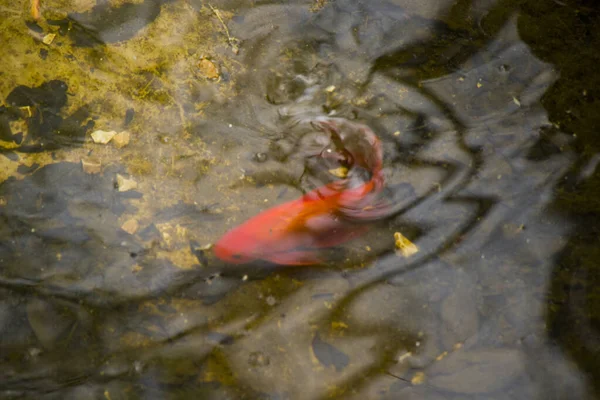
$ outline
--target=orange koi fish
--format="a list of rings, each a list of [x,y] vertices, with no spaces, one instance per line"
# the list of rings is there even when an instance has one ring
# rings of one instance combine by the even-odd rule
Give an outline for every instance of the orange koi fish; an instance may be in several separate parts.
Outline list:
[[[344,243],[364,233],[368,227],[354,223],[376,218],[378,214],[369,215],[368,210],[383,187],[384,181],[382,173],[382,154],[379,139],[368,127],[339,119],[323,119],[313,121],[313,126],[331,135],[331,140],[338,150],[337,155],[346,159],[351,166],[348,178],[332,182],[314,190],[295,200],[270,208],[229,231],[213,247],[215,255],[221,260],[235,264],[241,264],[259,260],[265,260],[276,264],[289,265],[307,265],[319,263],[319,254],[321,250]],[[358,185],[352,174],[359,170],[370,175],[367,181],[358,179]]]
[[[40,0],[31,0],[30,12],[32,17],[35,21],[39,21],[41,19],[40,4]]]

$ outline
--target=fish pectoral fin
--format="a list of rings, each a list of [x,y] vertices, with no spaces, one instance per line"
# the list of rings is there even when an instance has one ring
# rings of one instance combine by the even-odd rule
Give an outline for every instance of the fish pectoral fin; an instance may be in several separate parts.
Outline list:
[[[310,265],[319,264],[323,262],[319,256],[319,251],[315,250],[296,250],[292,251],[284,252],[273,254],[263,258],[274,263],[284,265]]]

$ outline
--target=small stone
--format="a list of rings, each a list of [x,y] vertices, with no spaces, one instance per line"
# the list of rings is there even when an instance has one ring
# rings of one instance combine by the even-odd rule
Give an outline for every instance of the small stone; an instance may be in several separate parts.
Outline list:
[[[55,39],[56,35],[55,33],[51,33],[46,35],[42,38],[42,42],[47,45],[50,45],[53,41]]]
[[[420,385],[424,383],[425,381],[425,375],[424,373],[419,371],[418,373],[417,371],[411,380],[411,383],[414,385]]]
[[[113,137],[112,141],[115,147],[120,149],[128,145],[130,141],[130,133],[127,131],[122,131],[117,134]]]
[[[121,192],[132,190],[136,188],[137,188],[137,183],[134,179],[129,179],[119,174],[117,174],[117,183],[118,191]]]
[[[331,327],[334,329],[348,329],[348,325],[345,323],[341,321],[332,321],[331,323]]]
[[[143,268],[143,267],[138,264],[136,264],[131,268],[132,272],[136,273],[144,269]]]
[[[409,359],[412,357],[412,352],[406,352],[404,353],[398,357],[397,363],[400,364]]]
[[[201,73],[208,79],[215,80],[213,79],[218,79],[220,75],[217,67],[212,61],[206,58],[202,58],[198,64],[198,67]]]
[[[97,160],[89,159],[82,159],[81,162],[83,171],[86,173],[91,174],[97,174],[101,172],[101,162]]]
[[[139,226],[138,222],[137,220],[132,218],[132,219],[127,220],[121,227],[121,229],[130,234],[134,234],[137,230]]]
[[[114,131],[110,131],[96,130],[98,131],[94,131],[91,135],[93,142],[99,144],[106,144],[111,141],[116,134],[116,132]]]

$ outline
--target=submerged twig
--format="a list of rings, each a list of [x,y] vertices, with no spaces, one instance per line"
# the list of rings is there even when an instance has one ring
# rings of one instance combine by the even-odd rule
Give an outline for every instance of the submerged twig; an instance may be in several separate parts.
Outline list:
[[[240,41],[236,38],[231,36],[227,26],[221,16],[218,10],[215,8],[209,3],[208,5],[211,10],[216,16],[222,25],[225,31],[227,37],[227,41],[228,43],[232,48],[233,53],[237,55],[239,51],[238,42]]]
[[[411,381],[407,379],[401,377],[395,374],[390,373],[389,371],[384,371],[385,374],[402,381],[409,383],[411,383]]]

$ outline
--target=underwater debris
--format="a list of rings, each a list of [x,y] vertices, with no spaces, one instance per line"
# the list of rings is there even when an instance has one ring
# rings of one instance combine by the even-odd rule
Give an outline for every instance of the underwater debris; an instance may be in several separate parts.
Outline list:
[[[139,225],[138,221],[133,218],[128,220],[121,225],[121,229],[126,232],[133,235],[138,229]]]
[[[415,254],[419,251],[418,247],[407,238],[399,232],[394,232],[395,245],[401,255],[405,257],[409,257]]]
[[[411,384],[416,385],[420,385],[424,383],[425,381],[425,374],[421,371],[417,372],[416,372],[411,380]]]
[[[101,162],[97,160],[86,159],[82,159],[81,162],[82,168],[85,173],[90,174],[97,174],[101,172]]]
[[[118,133],[112,138],[112,141],[115,147],[119,149],[124,147],[128,145],[130,141],[130,133],[127,131],[123,131]]]
[[[219,70],[215,63],[207,58],[202,58],[197,65],[200,71],[204,77],[210,80],[216,80],[220,78]]]
[[[110,131],[96,130],[98,131],[94,131],[91,135],[93,141],[97,144],[106,144],[110,142],[114,137],[117,133],[114,131]]]
[[[50,45],[54,40],[56,36],[56,34],[54,33],[49,33],[42,38],[42,42],[47,45]]]
[[[231,46],[232,50],[233,53],[237,55],[239,52],[239,40],[236,38],[231,36],[229,31],[218,10],[215,8],[210,4],[208,4],[211,10],[216,16],[220,22],[224,29],[227,37],[227,41],[230,46]]]
[[[4,102],[6,106],[0,106],[0,137],[3,141],[12,142],[18,145],[17,147],[9,146],[14,151],[26,153],[38,153],[56,149],[65,146],[78,146],[82,144],[88,131],[93,128],[94,122],[90,117],[88,106],[83,106],[76,110],[69,116],[64,119],[61,115],[61,110],[67,103],[67,94],[68,86],[64,81],[52,80],[43,83],[36,87],[30,87],[23,85],[16,86],[8,95]]]
[[[135,180],[127,178],[120,174],[117,174],[117,187],[119,192],[123,192],[135,189],[137,188],[137,183]]]
[[[342,166],[342,167],[337,168],[328,170],[329,173],[334,176],[338,178],[346,178],[348,174],[348,168]]]

